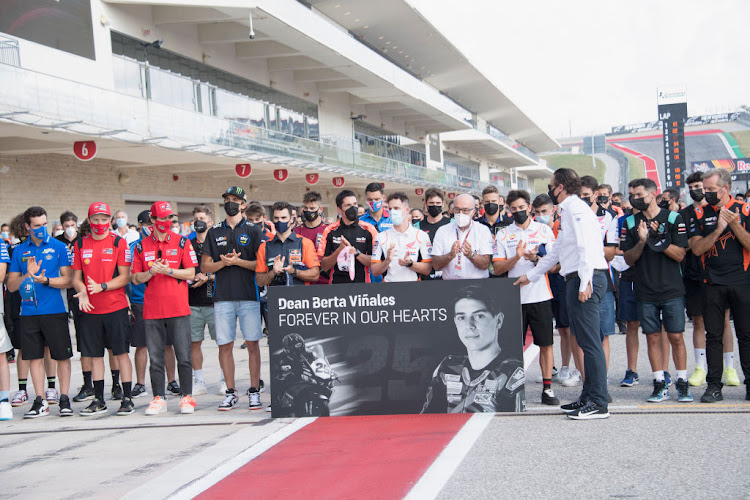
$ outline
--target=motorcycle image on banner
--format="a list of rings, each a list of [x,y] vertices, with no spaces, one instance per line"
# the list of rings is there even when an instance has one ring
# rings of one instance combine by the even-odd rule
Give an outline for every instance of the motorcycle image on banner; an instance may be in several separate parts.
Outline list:
[[[295,287],[269,287],[269,340],[271,356],[272,417],[479,412],[516,412],[525,410],[525,398],[520,293],[508,278],[488,280],[440,281]]]

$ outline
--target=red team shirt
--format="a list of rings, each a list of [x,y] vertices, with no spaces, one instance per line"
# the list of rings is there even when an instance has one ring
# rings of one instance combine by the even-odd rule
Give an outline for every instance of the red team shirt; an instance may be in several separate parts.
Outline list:
[[[124,238],[120,238],[117,247],[115,247],[116,234],[111,233],[101,240],[94,240],[90,235],[83,238],[80,248],[78,243],[74,243],[74,258],[72,269],[83,271],[83,283],[88,286],[88,278],[90,277],[97,283],[103,283],[111,281],[114,277],[117,266],[131,266],[131,256],[128,244]],[[107,314],[127,308],[128,304],[124,287],[88,295],[89,301],[94,308],[89,314]]]
[[[159,241],[154,234],[140,241],[135,247],[133,258],[132,273],[147,272],[153,264],[160,257],[166,260],[171,269],[185,269],[197,267],[198,263],[194,250],[188,239],[170,232],[163,241]],[[143,319],[161,319],[185,316],[190,314],[188,295],[188,285],[186,281],[178,280],[171,276],[156,274],[145,284]]]

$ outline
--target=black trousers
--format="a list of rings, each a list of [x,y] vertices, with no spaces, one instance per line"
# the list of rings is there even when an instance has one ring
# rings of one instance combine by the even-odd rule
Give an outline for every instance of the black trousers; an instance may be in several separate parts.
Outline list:
[[[707,377],[707,384],[720,384],[723,370],[723,338],[725,315],[727,309],[731,310],[736,333],[741,365],[745,378],[745,384],[750,383],[750,285],[723,285],[707,284],[705,288],[705,299],[703,315],[706,331],[706,350],[708,370]]]

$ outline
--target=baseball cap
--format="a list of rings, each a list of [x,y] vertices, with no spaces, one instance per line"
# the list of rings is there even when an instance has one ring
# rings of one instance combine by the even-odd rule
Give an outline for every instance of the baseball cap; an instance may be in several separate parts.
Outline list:
[[[230,195],[233,195],[243,199],[245,201],[247,200],[245,192],[243,188],[236,186],[234,186],[227,189],[221,197],[225,198]]]
[[[141,212],[140,212],[137,217],[137,222],[143,224],[149,224],[150,222],[150,214],[149,210],[145,210]]]
[[[88,212],[88,216],[90,217],[97,214],[103,214],[111,217],[111,211],[109,205],[103,202],[95,202],[90,205]]]
[[[22,301],[27,302],[33,302],[35,307],[37,307],[37,301],[35,291],[34,281],[33,278],[28,277],[23,280],[19,288],[19,291]]]
[[[151,207],[150,211],[150,215],[156,218],[165,218],[175,214],[170,203],[165,201],[156,201]]]

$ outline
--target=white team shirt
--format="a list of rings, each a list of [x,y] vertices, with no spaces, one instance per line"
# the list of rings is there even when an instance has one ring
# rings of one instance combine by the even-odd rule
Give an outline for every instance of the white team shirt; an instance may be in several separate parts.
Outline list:
[[[526,241],[526,251],[532,251],[544,244],[547,252],[551,251],[555,241],[554,233],[549,226],[532,220],[526,230],[514,223],[504,228],[497,233],[493,261],[504,261],[515,256],[519,242]],[[521,304],[528,304],[546,301],[553,298],[546,275],[545,278],[521,287]],[[515,278],[525,274],[527,275],[536,267],[534,263],[522,257],[508,272],[508,278]]]
[[[440,227],[435,234],[432,251],[433,255],[448,255],[453,245],[457,240],[461,245],[467,240],[478,255],[493,255],[493,237],[489,228],[478,222],[472,220],[466,231],[461,231],[455,221]],[[489,278],[489,270],[480,270],[464,255],[459,251],[458,255],[447,264],[442,270],[442,280],[448,280]]]
[[[378,233],[373,244],[372,259],[372,264],[383,262],[386,258],[391,245],[395,245],[395,251],[384,278],[384,282],[395,282],[416,281],[420,279],[418,273],[408,267],[401,266],[398,261],[408,255],[413,262],[431,262],[432,245],[426,232],[409,225],[405,232],[398,232],[394,227]]]

